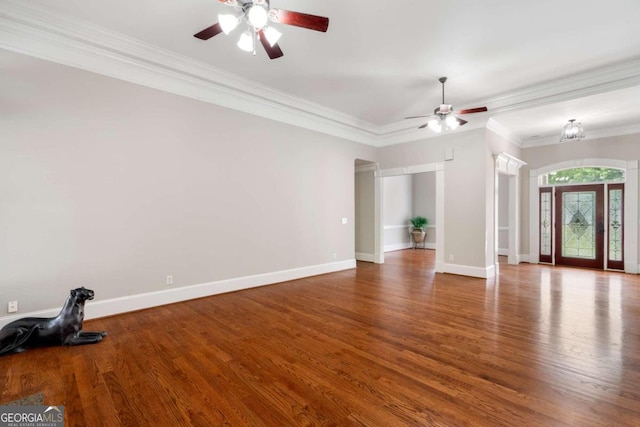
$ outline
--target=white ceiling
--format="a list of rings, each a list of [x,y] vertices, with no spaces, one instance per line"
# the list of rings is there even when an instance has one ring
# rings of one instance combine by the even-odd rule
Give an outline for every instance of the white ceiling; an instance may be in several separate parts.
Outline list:
[[[556,139],[562,126],[568,119],[575,118],[583,123],[587,134],[602,135],[608,129],[630,129],[640,122],[640,39],[637,28],[640,21],[640,2],[636,0],[611,0],[605,4],[574,0],[525,2],[501,0],[451,0],[447,1],[399,0],[340,1],[336,0],[271,0],[272,7],[326,16],[331,18],[327,34],[279,24],[283,35],[279,44],[285,56],[271,62],[261,49],[255,57],[235,47],[238,31],[228,36],[221,34],[205,42],[192,35],[216,22],[218,13],[229,9],[217,0],[109,0],[22,0],[49,19],[68,27],[66,17],[99,35],[114,32],[155,48],[185,57],[289,95],[339,112],[376,129],[403,131],[417,127],[421,121],[403,121],[404,116],[428,113],[440,103],[439,76],[449,76],[445,98],[458,109],[487,105],[490,113],[476,115],[484,124],[488,119],[522,145]],[[4,43],[0,36],[0,48],[24,52],[13,39]],[[86,31],[76,37],[92,43]],[[414,135],[432,136],[428,128]],[[9,6],[17,7],[17,0],[5,0]],[[55,31],[55,22],[48,26],[48,31]],[[47,59],[47,53],[35,52],[39,56]],[[74,36],[67,27],[65,34]]]

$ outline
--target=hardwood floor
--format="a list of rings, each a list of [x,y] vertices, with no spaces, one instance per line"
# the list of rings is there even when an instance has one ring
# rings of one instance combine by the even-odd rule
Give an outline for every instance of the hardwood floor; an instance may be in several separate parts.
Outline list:
[[[433,250],[407,250],[386,254],[385,265],[359,263],[356,269],[85,322],[85,330],[106,330],[110,333],[101,344],[79,347],[32,349],[25,353],[0,358],[0,402],[43,391],[46,404],[65,405],[67,426],[209,426],[220,425],[245,426],[459,426],[640,426],[640,278],[634,275],[523,264],[517,267],[501,264],[498,278],[487,280],[433,273]]]

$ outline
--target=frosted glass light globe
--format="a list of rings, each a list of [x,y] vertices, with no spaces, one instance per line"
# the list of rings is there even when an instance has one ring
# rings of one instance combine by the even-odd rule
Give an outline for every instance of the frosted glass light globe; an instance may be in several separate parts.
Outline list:
[[[267,23],[268,19],[268,13],[266,9],[262,6],[254,5],[249,10],[247,15],[249,20],[250,24],[256,28],[260,29],[264,27]]]

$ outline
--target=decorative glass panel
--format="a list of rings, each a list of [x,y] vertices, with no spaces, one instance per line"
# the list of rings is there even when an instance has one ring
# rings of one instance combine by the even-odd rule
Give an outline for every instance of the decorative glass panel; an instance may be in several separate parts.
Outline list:
[[[543,185],[564,184],[594,183],[601,182],[625,182],[625,171],[621,169],[597,167],[583,167],[579,168],[568,169],[551,172],[545,175],[541,182]]]
[[[540,201],[541,205],[540,216],[540,239],[541,237],[540,251],[541,255],[551,255],[552,233],[552,216],[551,192],[542,192],[540,195],[541,199]]]
[[[562,232],[562,257],[568,257],[594,259],[596,255],[595,240],[596,235],[595,200],[596,194],[593,190],[583,192],[573,192],[563,193],[562,202],[562,219],[563,223]]]
[[[623,250],[622,237],[623,233],[622,226],[622,198],[623,194],[621,189],[613,189],[609,191],[609,261],[623,261]]]

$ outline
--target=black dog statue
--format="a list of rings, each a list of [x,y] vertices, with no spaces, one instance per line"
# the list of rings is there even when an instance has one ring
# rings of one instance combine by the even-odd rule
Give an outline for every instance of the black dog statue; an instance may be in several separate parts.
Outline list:
[[[83,287],[69,291],[70,295],[66,300],[62,309],[56,317],[50,318],[41,318],[29,317],[16,320],[4,326],[0,331],[0,356],[22,352],[31,347],[36,347],[66,345],[78,345],[98,343],[108,334],[104,331],[100,332],[82,332],[82,325],[84,318],[84,311],[85,301],[94,299],[94,291]]]

